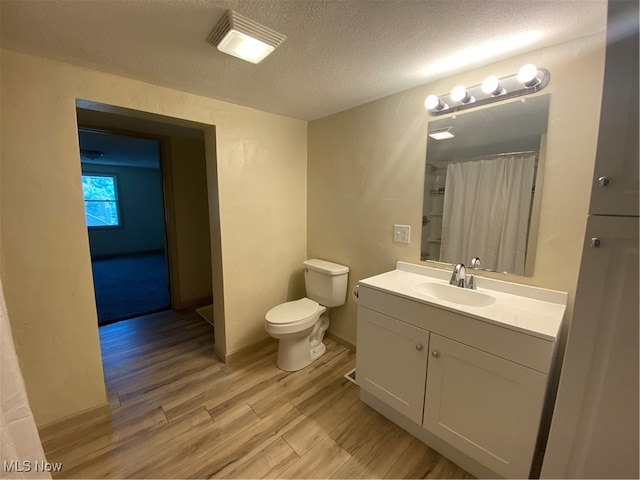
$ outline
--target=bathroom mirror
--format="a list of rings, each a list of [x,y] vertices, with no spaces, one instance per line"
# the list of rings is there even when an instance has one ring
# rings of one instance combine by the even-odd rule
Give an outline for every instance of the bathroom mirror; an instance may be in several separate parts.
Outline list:
[[[536,249],[544,156],[548,120],[549,94],[530,98],[524,98],[504,104],[456,114],[428,122],[428,129],[422,227],[421,260],[469,264],[473,257],[480,257],[482,269],[532,276],[533,258]]]

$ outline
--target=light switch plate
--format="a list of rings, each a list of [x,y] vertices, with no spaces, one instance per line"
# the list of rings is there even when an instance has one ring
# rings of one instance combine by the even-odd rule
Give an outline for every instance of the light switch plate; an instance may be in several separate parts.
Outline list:
[[[401,243],[408,244],[410,243],[410,237],[411,225],[399,225],[395,224],[394,227],[393,241],[397,243]]]

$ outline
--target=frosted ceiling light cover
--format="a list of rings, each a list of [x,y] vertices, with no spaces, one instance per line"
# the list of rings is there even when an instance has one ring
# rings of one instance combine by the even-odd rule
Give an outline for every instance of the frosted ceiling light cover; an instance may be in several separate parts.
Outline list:
[[[238,58],[257,64],[272,52],[285,40],[285,36],[236,13],[232,11],[227,11],[206,40],[223,52]]]
[[[259,63],[275,49],[274,47],[254,38],[236,30],[230,30],[221,41],[217,47],[220,51],[255,64]]]

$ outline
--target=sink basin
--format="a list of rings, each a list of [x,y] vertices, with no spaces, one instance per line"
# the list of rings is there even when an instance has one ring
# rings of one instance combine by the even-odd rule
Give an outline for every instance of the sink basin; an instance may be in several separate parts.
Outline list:
[[[462,305],[478,307],[488,306],[494,303],[496,300],[493,296],[473,290],[450,285],[431,282],[421,282],[413,286],[414,291],[420,294],[441,300]]]

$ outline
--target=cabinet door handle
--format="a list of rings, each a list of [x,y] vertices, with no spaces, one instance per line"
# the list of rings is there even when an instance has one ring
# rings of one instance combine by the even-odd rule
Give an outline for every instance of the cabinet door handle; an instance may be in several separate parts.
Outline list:
[[[592,237],[589,243],[589,245],[592,247],[598,248],[602,246],[603,243],[601,239],[596,237]]]
[[[417,351],[422,351],[423,347],[422,344],[417,344],[415,347]]]
[[[440,355],[439,352],[434,350],[432,353],[432,357],[435,358],[439,358]]]

